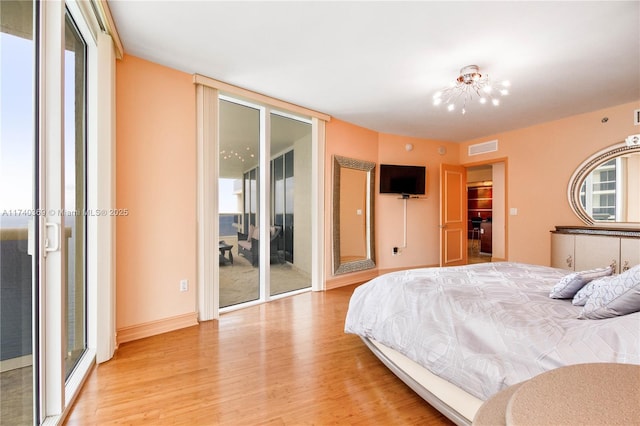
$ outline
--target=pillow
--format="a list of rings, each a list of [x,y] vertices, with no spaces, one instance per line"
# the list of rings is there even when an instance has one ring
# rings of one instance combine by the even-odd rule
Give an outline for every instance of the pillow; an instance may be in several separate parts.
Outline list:
[[[576,306],[584,306],[589,298],[593,293],[597,287],[606,283],[616,277],[614,276],[606,276],[592,281],[588,283],[577,292],[573,298],[572,304]]]
[[[247,235],[247,241],[249,241],[250,242],[252,238],[254,233],[255,227],[255,226],[251,224],[250,223],[249,228]]]
[[[586,303],[578,319],[596,319],[609,318],[635,312],[640,311],[640,264],[625,272],[615,277],[608,282],[595,288],[593,293]]]
[[[560,299],[571,298],[587,283],[597,278],[611,275],[613,271],[611,267],[608,267],[572,273],[565,276],[556,284],[554,286],[550,292],[549,297]]]

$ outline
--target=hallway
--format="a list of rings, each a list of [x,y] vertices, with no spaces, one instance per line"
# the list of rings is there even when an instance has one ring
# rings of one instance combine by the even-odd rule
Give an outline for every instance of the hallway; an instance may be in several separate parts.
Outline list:
[[[484,263],[491,262],[491,258],[492,258],[491,254],[480,253],[478,246],[479,242],[477,240],[473,240],[469,239],[468,242],[468,264]]]

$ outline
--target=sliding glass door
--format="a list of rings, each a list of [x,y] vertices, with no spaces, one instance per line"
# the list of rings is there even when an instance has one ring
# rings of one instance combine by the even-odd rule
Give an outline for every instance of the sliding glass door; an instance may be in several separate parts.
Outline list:
[[[0,6],[1,25],[0,42],[1,61],[0,159],[0,424],[40,424],[49,419],[55,421],[62,415],[93,359],[87,360],[87,218],[91,213],[87,208],[87,64],[86,23],[82,32],[64,2],[1,1]]]
[[[274,296],[311,287],[311,186],[312,178],[311,123],[301,118],[281,113],[272,112],[270,116],[271,154],[271,180],[270,184],[271,194],[271,222],[278,232],[277,242],[271,246],[270,295]]]
[[[219,136],[218,222],[219,232],[219,293],[220,307],[224,308],[252,301],[260,300],[259,260],[260,204],[259,190],[260,186],[259,172],[260,158],[260,132],[262,111],[260,107],[227,99],[220,99],[219,104],[220,125]]]
[[[218,257],[219,306],[223,309],[267,300],[273,296],[311,287],[311,126],[310,121],[284,113],[271,111],[266,107],[221,95],[219,102],[218,183]]]
[[[38,281],[37,264],[32,243],[29,238],[29,228],[33,234],[38,232],[38,224],[33,213],[37,211],[36,196],[36,175],[35,100],[34,83],[36,55],[33,26],[34,7],[32,2],[4,2],[0,3],[1,28],[0,39],[1,92],[0,123],[0,424],[15,425],[33,424],[35,401],[34,377],[37,373],[37,356],[34,352],[34,314],[33,309]]]
[[[67,12],[65,18],[65,38],[64,77],[65,81],[64,104],[65,115],[64,124],[64,212],[63,222],[66,257],[65,289],[66,293],[65,305],[66,335],[65,378],[69,377],[86,348],[86,229],[87,225],[86,176],[86,45],[73,19]]]

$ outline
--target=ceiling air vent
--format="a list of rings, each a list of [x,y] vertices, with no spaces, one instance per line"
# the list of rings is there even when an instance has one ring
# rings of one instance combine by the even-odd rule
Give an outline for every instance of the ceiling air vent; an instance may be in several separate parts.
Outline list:
[[[494,140],[482,143],[468,146],[468,155],[471,156],[485,153],[494,152],[498,150],[498,140]]]

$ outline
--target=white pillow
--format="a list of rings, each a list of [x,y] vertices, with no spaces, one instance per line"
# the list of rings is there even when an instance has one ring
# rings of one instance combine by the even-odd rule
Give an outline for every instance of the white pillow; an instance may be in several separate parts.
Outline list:
[[[572,273],[565,276],[556,284],[554,286],[550,292],[549,297],[560,299],[572,298],[584,285],[597,278],[611,275],[613,271],[610,266],[606,268],[602,268]]]
[[[587,301],[579,317],[581,319],[596,319],[609,318],[635,312],[640,311],[640,265],[638,265],[615,277],[608,282],[595,288],[594,292]]]
[[[597,287],[606,283],[616,277],[612,275],[596,279],[588,283],[584,286],[577,292],[573,298],[572,304],[576,306],[584,306],[589,298],[593,293]]]

